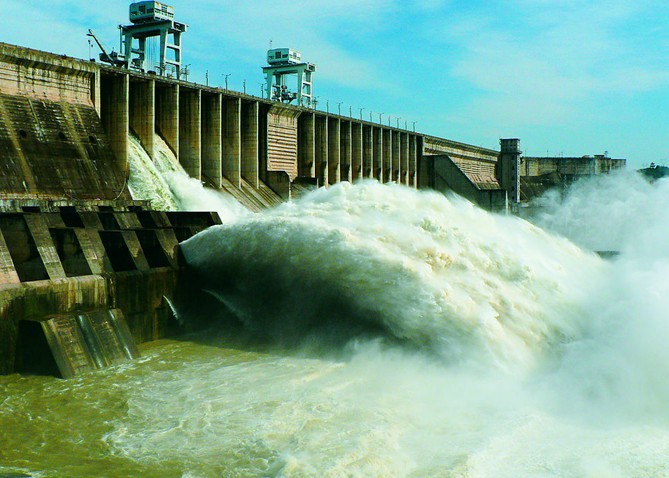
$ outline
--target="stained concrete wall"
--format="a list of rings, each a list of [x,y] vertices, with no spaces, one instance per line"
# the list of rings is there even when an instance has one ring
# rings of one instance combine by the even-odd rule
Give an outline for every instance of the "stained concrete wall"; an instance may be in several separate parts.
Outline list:
[[[108,136],[98,115],[96,68],[84,63],[0,43],[0,159],[0,198],[43,199],[69,198],[75,199],[128,197],[125,188],[126,161],[124,156],[116,156],[109,150],[120,147],[114,134],[121,128],[110,128],[114,133]],[[123,118],[125,106],[121,106],[117,112]],[[117,92],[122,99],[125,92],[122,87]]]
[[[130,128],[136,133],[140,140],[143,147],[151,159],[155,159],[155,134],[154,134],[156,119],[156,100],[155,81],[151,80],[145,81],[134,80],[129,83],[129,114]]]
[[[505,210],[507,206],[507,192],[498,185],[477,184],[466,175],[448,155],[431,155],[424,158],[425,175],[428,181],[425,187],[444,193],[450,192],[458,194],[485,209],[495,211]]]
[[[201,164],[202,152],[201,148],[202,130],[201,101],[201,90],[181,87],[179,93],[179,162],[187,173],[192,177],[197,179],[201,179],[202,166]]]
[[[166,142],[178,160],[179,156],[179,84],[166,84],[161,82],[156,84],[155,92],[156,94],[155,104],[156,108],[155,119],[155,130]]]
[[[316,153],[315,130],[315,116],[313,112],[303,112],[298,119],[298,176],[302,178],[316,178],[316,168],[315,161]]]
[[[240,98],[224,98],[222,108],[223,125],[222,136],[223,157],[222,162],[222,175],[239,188],[241,181],[242,153],[242,104]],[[256,117],[248,118],[248,116],[244,119],[250,123],[247,126],[254,125],[257,129]],[[258,174],[253,170],[250,170],[245,173],[254,178]]]
[[[222,114],[222,95],[208,92],[202,95],[202,125],[201,169],[203,178],[210,185],[220,190],[222,183],[223,133]]]

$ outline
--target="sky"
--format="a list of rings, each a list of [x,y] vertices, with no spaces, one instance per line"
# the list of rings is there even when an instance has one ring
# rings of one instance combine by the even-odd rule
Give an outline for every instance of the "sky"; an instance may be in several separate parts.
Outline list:
[[[317,65],[313,86],[319,109],[381,121],[428,134],[498,150],[500,138],[521,138],[521,148],[527,156],[578,156],[608,153],[611,157],[628,159],[628,167],[639,168],[652,162],[669,165],[669,3],[665,0],[321,0],[282,2],[273,1],[171,0],[177,20],[190,26],[183,38],[183,60],[190,68],[189,80],[222,87],[226,73],[230,89],[241,91],[245,81],[248,93],[260,96],[267,48],[289,47],[301,51],[304,59]],[[128,1],[0,0],[4,20],[0,41],[85,59],[99,52],[89,47],[87,29],[92,28],[108,47],[118,51],[118,24],[128,24]]]

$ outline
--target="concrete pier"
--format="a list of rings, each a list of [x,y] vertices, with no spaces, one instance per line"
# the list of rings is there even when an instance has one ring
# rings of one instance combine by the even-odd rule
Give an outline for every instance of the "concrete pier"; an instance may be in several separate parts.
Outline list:
[[[340,182],[341,178],[340,164],[341,158],[341,149],[340,128],[341,124],[339,118],[327,117],[328,127],[328,179],[328,184],[334,184]]]
[[[241,128],[241,163],[240,167],[237,171],[231,170],[231,176],[228,178],[235,184],[241,184],[242,175],[253,187],[257,187],[259,176],[258,174],[260,153],[259,148],[259,104],[256,102],[243,101],[242,104],[241,115],[242,119]]]
[[[222,176],[232,183],[237,187],[240,187],[241,179],[242,149],[242,106],[240,98],[222,98],[222,164],[221,166]]]
[[[201,172],[203,180],[208,184],[215,188],[220,189],[222,186],[222,168],[223,144],[222,115],[222,94],[213,92],[207,92],[202,94],[202,143]]]
[[[201,173],[202,169],[201,161],[202,155],[202,131],[201,98],[202,90],[194,88],[181,87],[179,93],[179,154],[178,158],[180,163],[191,178],[202,179]]]

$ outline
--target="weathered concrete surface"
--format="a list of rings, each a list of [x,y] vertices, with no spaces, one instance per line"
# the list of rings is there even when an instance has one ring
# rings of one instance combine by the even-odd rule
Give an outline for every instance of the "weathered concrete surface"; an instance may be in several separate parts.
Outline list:
[[[143,342],[163,337],[169,332],[171,313],[167,300],[174,295],[179,271],[177,257],[178,242],[220,221],[213,213],[160,213],[153,211],[78,211],[65,208],[59,212],[0,213],[0,268],[2,272],[0,286],[0,373],[13,373],[17,361],[22,362],[31,351],[17,349],[22,321],[45,322],[44,334],[52,333],[50,344],[60,343],[67,332],[55,330],[60,326],[71,327],[75,316],[88,315],[94,321],[99,311],[121,310],[134,341]],[[85,360],[77,365],[58,365],[64,375],[70,370],[86,369]]]
[[[115,199],[121,197],[129,198],[125,189],[125,172],[111,151],[110,142],[95,109],[99,103],[96,67],[79,61],[0,43],[0,158],[0,198],[71,199]]]
[[[497,211],[505,209],[507,202],[507,194],[493,178],[486,178],[464,173],[448,155],[431,155],[426,157],[423,165],[425,176],[431,180],[426,186],[432,189],[443,192],[453,191],[485,209]]]
[[[280,105],[272,105],[269,110],[267,118],[267,171],[287,173],[291,180],[297,177],[298,171],[298,118],[300,114],[299,110]]]

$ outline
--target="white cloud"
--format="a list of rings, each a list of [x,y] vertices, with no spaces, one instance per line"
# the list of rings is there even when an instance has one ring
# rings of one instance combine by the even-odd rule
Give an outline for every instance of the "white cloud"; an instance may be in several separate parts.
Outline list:
[[[473,84],[484,94],[474,100],[470,107],[482,114],[496,115],[496,111],[505,111],[516,121],[523,123],[547,122],[558,123],[582,114],[581,107],[599,95],[645,91],[666,85],[669,80],[667,72],[657,67],[651,51],[646,57],[640,57],[637,47],[630,43],[635,39],[625,38],[624,24],[639,11],[623,2],[578,2],[570,0],[559,2],[546,0],[531,3],[527,0],[518,0],[520,10],[510,11],[509,18],[522,18],[509,23],[477,20],[454,31],[449,39],[465,52],[452,68],[452,74]]]

